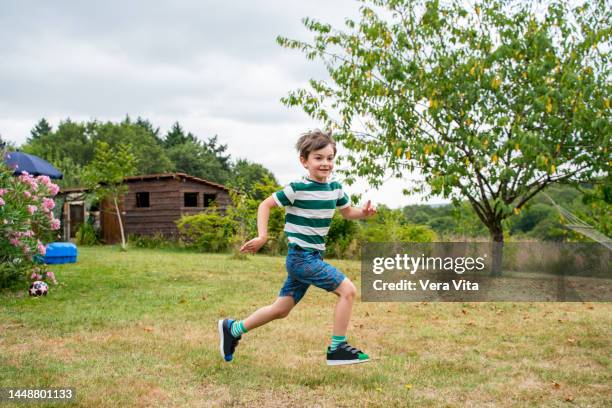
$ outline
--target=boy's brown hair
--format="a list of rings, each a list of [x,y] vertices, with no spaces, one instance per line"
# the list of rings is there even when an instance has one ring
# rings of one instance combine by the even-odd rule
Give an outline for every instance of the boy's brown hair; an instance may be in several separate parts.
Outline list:
[[[321,149],[328,145],[332,146],[335,156],[337,151],[335,142],[332,137],[331,132],[326,132],[316,129],[315,130],[307,132],[301,135],[296,144],[296,148],[300,154],[304,159],[308,159],[308,155],[313,151]]]

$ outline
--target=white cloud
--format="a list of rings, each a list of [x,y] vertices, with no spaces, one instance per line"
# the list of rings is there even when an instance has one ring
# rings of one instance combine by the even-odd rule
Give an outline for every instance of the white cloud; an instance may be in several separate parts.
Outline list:
[[[0,70],[0,135],[20,145],[26,140],[32,127],[43,116],[56,128],[61,119],[116,121],[128,116],[147,118],[164,132],[176,121],[201,138],[219,135],[220,141],[228,144],[231,156],[245,158],[262,164],[272,170],[283,183],[302,175],[293,146],[298,135],[304,131],[320,126],[298,109],[288,109],[279,102],[292,89],[305,86],[309,78],[324,78],[326,73],[322,64],[306,60],[300,52],[281,48],[276,43],[276,35],[306,40],[311,36],[299,20],[307,16],[339,26],[347,16],[354,17],[361,3],[349,0],[284,1],[280,0],[220,2],[216,1],[129,1],[110,0],[105,2],[45,1],[0,2],[0,38],[11,39],[0,43],[0,52],[3,58]],[[402,183],[395,181],[368,195],[375,201],[395,207],[415,201],[401,195]],[[359,184],[350,188],[350,192],[364,192],[367,186]]]

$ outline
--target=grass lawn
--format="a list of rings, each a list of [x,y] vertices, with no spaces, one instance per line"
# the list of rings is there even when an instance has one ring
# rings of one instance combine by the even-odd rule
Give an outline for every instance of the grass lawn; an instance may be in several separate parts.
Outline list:
[[[340,367],[327,367],[324,352],[331,335],[334,295],[312,287],[287,319],[278,320],[244,335],[232,363],[225,363],[219,354],[217,320],[224,317],[240,318],[275,299],[285,277],[284,258],[257,255],[245,261],[229,259],[229,255],[201,254],[180,251],[131,249],[126,254],[113,247],[80,248],[79,263],[52,267],[60,283],[44,298],[29,298],[24,291],[0,293],[0,387],[74,387],[78,396],[73,406],[95,407],[140,406],[274,406],[283,407],[306,406],[426,406],[473,407],[494,406],[608,406],[612,400],[610,357],[612,333],[612,304],[606,303],[367,303],[356,302],[348,335],[350,343],[367,352],[373,359],[371,363]],[[359,286],[359,261],[331,261]]]

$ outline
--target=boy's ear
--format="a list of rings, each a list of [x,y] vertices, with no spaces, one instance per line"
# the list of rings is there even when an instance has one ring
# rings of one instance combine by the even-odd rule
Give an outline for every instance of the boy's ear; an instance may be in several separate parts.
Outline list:
[[[307,160],[307,159],[300,155],[299,159],[301,164],[306,168]]]

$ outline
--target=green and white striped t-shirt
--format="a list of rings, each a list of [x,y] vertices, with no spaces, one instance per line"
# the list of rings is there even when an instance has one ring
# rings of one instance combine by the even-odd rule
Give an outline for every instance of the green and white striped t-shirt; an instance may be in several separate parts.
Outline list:
[[[321,183],[304,178],[304,179],[288,184],[284,189],[273,194],[274,199],[278,205],[285,208],[285,231],[289,241],[289,246],[298,246],[304,249],[313,249],[321,251],[325,251],[325,238],[327,234],[336,208],[344,208],[350,205],[349,200],[340,183],[336,181]]]

